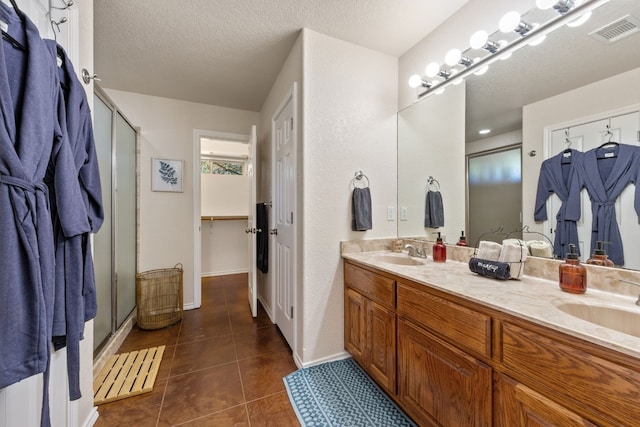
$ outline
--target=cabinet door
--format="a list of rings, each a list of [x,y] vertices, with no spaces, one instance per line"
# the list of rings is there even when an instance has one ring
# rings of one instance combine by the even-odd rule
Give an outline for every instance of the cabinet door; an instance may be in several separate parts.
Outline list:
[[[367,341],[367,366],[369,374],[390,394],[395,394],[396,364],[396,359],[395,355],[396,351],[396,318],[394,312],[383,307],[372,301],[366,301]]]
[[[498,380],[496,397],[499,401],[496,406],[498,410],[496,417],[496,425],[500,427],[522,426],[527,427],[547,427],[558,426],[575,427],[596,426],[580,416],[527,387],[502,374]]]
[[[492,371],[490,367],[429,333],[401,319],[398,319],[398,397],[411,416],[422,425],[434,424],[459,427],[466,426],[482,427],[491,425],[492,402],[491,383]]]
[[[346,287],[345,292],[345,300],[344,304],[345,316],[344,329],[345,348],[353,357],[357,361],[365,367],[366,338],[365,303],[365,298],[360,294]]]

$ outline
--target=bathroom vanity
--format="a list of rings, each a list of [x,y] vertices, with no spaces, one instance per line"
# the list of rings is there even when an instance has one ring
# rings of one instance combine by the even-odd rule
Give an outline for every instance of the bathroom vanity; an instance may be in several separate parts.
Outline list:
[[[578,318],[568,313],[567,307],[603,305],[624,311],[633,320],[636,314],[640,320],[640,308],[634,304],[635,298],[592,289],[582,296],[560,292],[556,281],[526,276],[520,281],[501,281],[478,276],[470,272],[465,262],[434,263],[431,259],[409,258],[406,253],[368,252],[343,253],[345,294],[344,315],[345,348],[392,399],[420,425],[463,426],[637,426],[640,422],[640,338]],[[558,270],[554,263],[549,271]]]

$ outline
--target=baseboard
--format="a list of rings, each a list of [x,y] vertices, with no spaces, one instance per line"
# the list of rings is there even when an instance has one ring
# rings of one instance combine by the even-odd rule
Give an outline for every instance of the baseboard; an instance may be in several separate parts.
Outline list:
[[[98,408],[94,406],[86,421],[83,425],[83,427],[90,427],[94,426],[99,416],[98,409]]]
[[[345,359],[352,356],[348,352],[344,351],[343,352],[329,356],[314,360],[306,363],[302,363],[302,361],[294,354],[294,360],[297,365],[302,368],[306,368],[324,363],[329,362]]]
[[[248,269],[241,269],[239,270],[229,270],[217,272],[205,272],[201,273],[201,277],[213,277],[220,276],[237,274],[248,273]]]
[[[183,305],[183,310],[193,310],[199,308],[198,306],[197,308],[193,302],[186,304]]]

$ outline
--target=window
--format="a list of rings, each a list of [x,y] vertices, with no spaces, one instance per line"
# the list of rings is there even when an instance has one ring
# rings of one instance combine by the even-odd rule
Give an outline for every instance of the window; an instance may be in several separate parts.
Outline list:
[[[231,175],[244,175],[245,163],[244,161],[234,161],[218,159],[214,159],[208,158],[209,159],[201,158],[201,173],[204,174]]]

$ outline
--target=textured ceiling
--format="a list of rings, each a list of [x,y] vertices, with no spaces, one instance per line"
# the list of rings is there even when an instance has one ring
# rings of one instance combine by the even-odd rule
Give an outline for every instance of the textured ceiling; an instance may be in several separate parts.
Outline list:
[[[95,70],[101,80],[102,87],[253,111],[259,111],[301,29],[305,27],[324,34],[398,57],[413,46],[469,0],[462,0],[241,0],[94,0]]]

